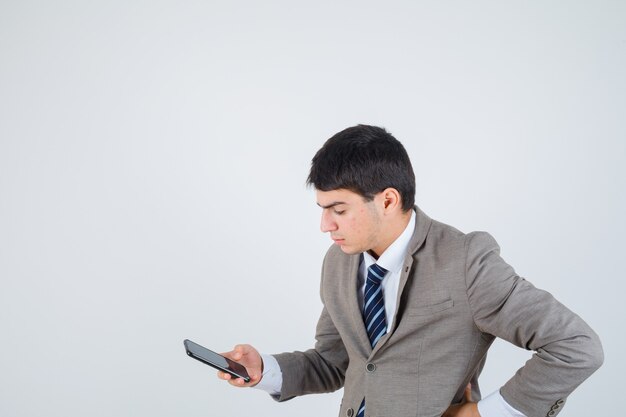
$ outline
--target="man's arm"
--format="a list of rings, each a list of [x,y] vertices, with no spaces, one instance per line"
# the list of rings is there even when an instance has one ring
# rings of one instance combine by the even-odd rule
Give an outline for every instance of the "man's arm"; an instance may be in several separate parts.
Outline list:
[[[489,234],[482,232],[467,234],[466,241],[467,256],[466,271],[466,281],[468,297],[475,323],[480,330],[506,340],[516,345],[537,352],[499,391],[506,402],[529,417],[557,415],[569,394],[603,363],[603,352],[598,336],[583,320],[560,303],[550,294],[537,288],[522,278],[500,257],[498,245]]]

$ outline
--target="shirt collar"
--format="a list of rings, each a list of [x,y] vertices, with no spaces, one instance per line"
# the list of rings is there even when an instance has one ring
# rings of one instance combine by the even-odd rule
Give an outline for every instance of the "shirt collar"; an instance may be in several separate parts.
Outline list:
[[[366,269],[375,263],[390,272],[399,272],[403,265],[408,249],[409,244],[415,227],[416,218],[416,214],[414,210],[412,210],[410,221],[402,233],[381,255],[377,260],[367,252],[363,252],[363,259]]]

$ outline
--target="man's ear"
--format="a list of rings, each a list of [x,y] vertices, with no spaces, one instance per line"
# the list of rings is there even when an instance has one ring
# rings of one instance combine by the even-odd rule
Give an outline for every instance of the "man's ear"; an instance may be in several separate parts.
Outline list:
[[[390,187],[382,191],[383,203],[383,209],[386,214],[390,214],[398,210],[401,210],[402,206],[401,196],[399,192],[394,188]]]

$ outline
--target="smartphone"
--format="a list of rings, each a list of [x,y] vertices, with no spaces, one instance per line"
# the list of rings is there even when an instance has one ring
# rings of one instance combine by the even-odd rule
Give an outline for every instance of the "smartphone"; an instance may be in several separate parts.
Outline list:
[[[221,371],[229,374],[235,378],[242,378],[246,383],[250,382],[250,378],[244,366],[206,348],[190,340],[184,340],[184,344],[186,351],[189,356],[210,366]]]

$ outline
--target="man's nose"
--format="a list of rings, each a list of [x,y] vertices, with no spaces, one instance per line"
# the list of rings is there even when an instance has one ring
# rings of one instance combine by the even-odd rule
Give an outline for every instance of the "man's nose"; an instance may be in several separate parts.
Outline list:
[[[323,233],[330,232],[337,230],[337,225],[332,218],[329,212],[325,209],[322,212],[320,229]]]

